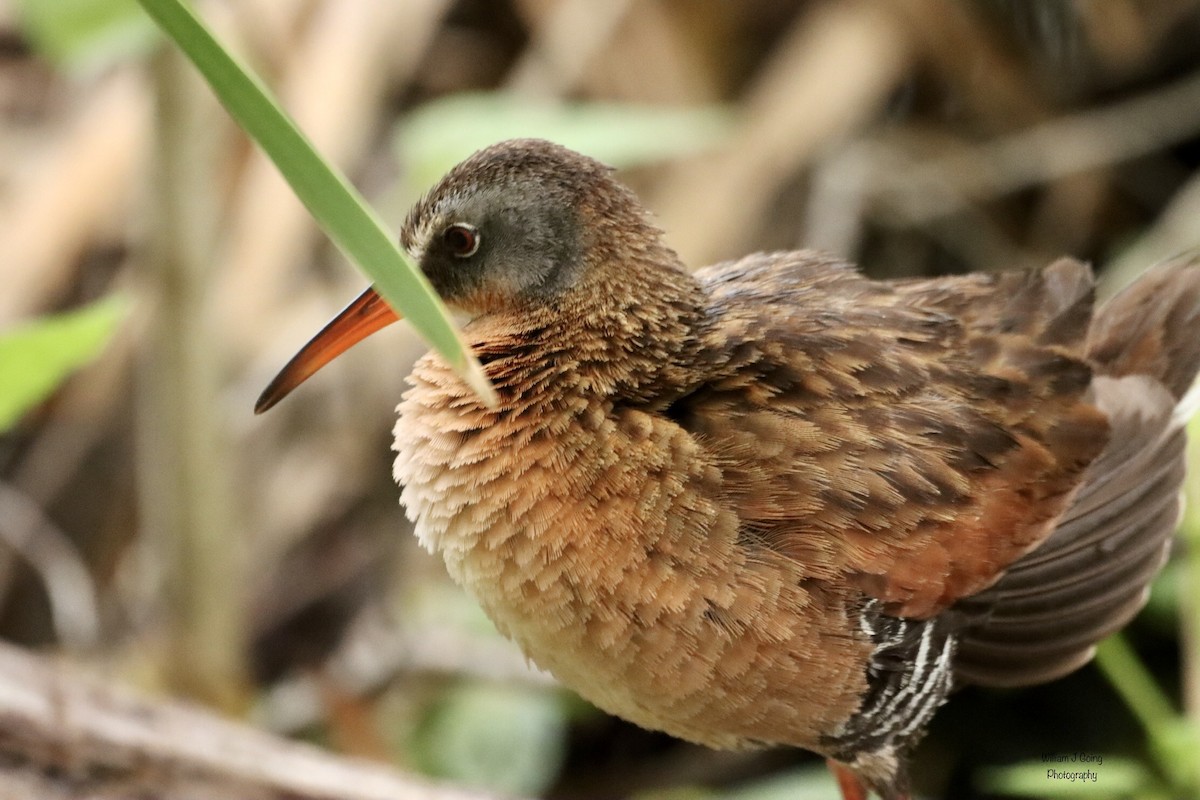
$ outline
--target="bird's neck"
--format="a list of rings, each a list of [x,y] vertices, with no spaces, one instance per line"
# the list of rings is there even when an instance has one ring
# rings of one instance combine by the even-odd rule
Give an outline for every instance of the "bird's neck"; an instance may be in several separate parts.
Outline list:
[[[502,396],[509,390],[528,390],[536,374],[538,382],[551,378],[560,391],[636,404],[666,402],[690,390],[698,374],[696,362],[707,322],[706,296],[700,284],[680,267],[659,257],[640,263],[623,262],[621,270],[593,269],[591,278],[552,303],[476,321],[466,331]]]

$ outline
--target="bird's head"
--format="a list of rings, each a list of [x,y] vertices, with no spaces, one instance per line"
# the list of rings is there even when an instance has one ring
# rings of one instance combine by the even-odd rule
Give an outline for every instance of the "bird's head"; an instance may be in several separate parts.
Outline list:
[[[481,150],[454,167],[410,210],[401,231],[401,244],[450,309],[473,318],[495,313],[518,312],[584,292],[603,293],[599,281],[611,265],[641,260],[674,260],[674,254],[664,249],[634,194],[614,179],[610,167],[561,146],[541,140],[522,139],[503,142]],[[265,411],[334,357],[399,317],[370,287],[304,346],[266,389],[256,405],[256,412]]]
[[[609,167],[560,146],[540,140],[512,140],[484,149],[457,165],[410,210],[402,229],[400,241],[443,299],[453,309],[472,316],[550,301],[579,284],[598,245],[606,239],[601,227],[611,227],[613,212],[623,206],[637,208],[634,197],[612,178]]]

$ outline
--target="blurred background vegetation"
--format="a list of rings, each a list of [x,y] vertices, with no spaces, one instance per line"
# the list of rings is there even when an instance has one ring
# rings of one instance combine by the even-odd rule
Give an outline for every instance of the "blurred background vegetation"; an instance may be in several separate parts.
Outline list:
[[[715,754],[607,718],[530,668],[410,537],[390,476],[390,425],[406,372],[423,347],[400,327],[373,337],[262,419],[250,415],[254,398],[279,365],[364,282],[319,233],[283,183],[131,0],[0,0],[0,638],[58,652],[129,683],[210,703],[271,729],[497,793],[554,798],[833,798],[836,792],[816,760],[801,753]],[[844,254],[878,277],[1029,267],[1068,253],[1093,261],[1113,288],[1161,258],[1200,244],[1200,3],[1189,0],[927,0],[700,3],[677,0],[213,0],[198,7],[231,47],[264,78],[326,157],[342,168],[394,225],[422,190],[473,148],[515,135],[547,136],[620,166],[686,260],[695,266],[756,249],[818,247]],[[1054,685],[1021,692],[964,691],[943,710],[916,758],[920,792],[939,797],[1200,797],[1195,720],[1200,719],[1200,518],[1193,512],[1145,613],[1096,664]],[[1101,754],[1098,783],[1083,787],[1045,781],[1044,753]],[[1200,469],[1188,489],[1200,506]]]

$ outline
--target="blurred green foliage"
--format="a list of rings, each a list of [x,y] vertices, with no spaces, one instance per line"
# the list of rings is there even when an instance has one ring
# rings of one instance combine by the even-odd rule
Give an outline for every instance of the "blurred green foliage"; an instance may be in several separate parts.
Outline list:
[[[73,70],[104,67],[115,61],[144,54],[158,41],[156,29],[134,0],[19,0],[23,28],[38,51],[60,65]]]
[[[463,93],[432,101],[413,111],[398,127],[396,139],[400,160],[409,167],[408,181],[415,195],[437,181],[450,168],[476,150],[504,139],[531,137],[551,140],[619,168],[635,167],[700,151],[718,143],[733,129],[734,117],[729,110],[716,106],[682,107],[641,106],[606,103],[565,103],[541,102],[499,92],[495,93]]]
[[[639,793],[634,800],[798,800],[843,800],[832,775],[824,765],[820,764],[782,772],[765,779],[748,782],[738,788],[724,791],[695,787],[681,787],[664,790]]]
[[[1156,779],[1144,766],[1133,760],[1102,755],[1103,763],[1067,763],[1033,761],[987,770],[983,775],[982,783],[990,791],[1009,796],[1041,798],[1088,798],[1092,800],[1116,800],[1133,797],[1149,800],[1153,798],[1167,798],[1171,796],[1160,785],[1156,785]],[[1050,770],[1056,773],[1091,773],[1096,778],[1067,778],[1051,779]]]
[[[44,400],[74,371],[95,358],[111,337],[124,313],[124,304],[119,298],[110,297],[80,309],[34,320],[0,334],[0,431],[6,430],[16,423],[22,415]]]
[[[565,753],[567,722],[564,706],[555,692],[517,686],[478,682],[457,684],[440,697],[417,732],[413,746],[415,763],[427,774],[448,779],[463,785],[514,796],[539,796],[557,778]]]
[[[836,785],[831,773],[822,764],[784,773],[762,780],[749,783],[737,790],[718,795],[721,800],[795,800],[800,797],[809,800],[840,800],[842,796]]]

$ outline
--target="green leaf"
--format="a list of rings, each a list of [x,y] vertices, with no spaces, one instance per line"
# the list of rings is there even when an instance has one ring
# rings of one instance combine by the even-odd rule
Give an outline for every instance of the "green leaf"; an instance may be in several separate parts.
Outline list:
[[[1040,798],[1085,798],[1100,800],[1141,796],[1155,790],[1154,779],[1144,766],[1133,760],[1104,755],[1101,763],[1067,763],[1030,761],[984,771],[981,783],[988,791],[1010,796]]]
[[[795,800],[800,797],[809,800],[839,800],[842,796],[831,773],[824,765],[820,765],[791,771],[762,780],[751,783],[736,790],[720,795],[720,800]]]
[[[433,101],[412,112],[399,129],[396,141],[402,161],[410,168],[408,180],[417,190],[433,182],[455,164],[482,147],[510,138],[529,137],[549,139],[617,167],[632,167],[692,153],[714,146],[732,131],[734,118],[729,110],[716,106],[673,108],[611,104],[565,104],[539,101],[501,93],[464,93]]]
[[[39,319],[19,327],[0,333],[0,406],[0,431],[7,430],[26,412],[48,397],[72,372],[93,359],[109,339],[123,315],[124,304],[115,298],[109,298],[77,310]]]
[[[419,767],[428,774],[502,795],[538,796],[551,784],[560,770],[565,753],[566,721],[559,701],[553,693],[528,688],[477,683],[451,688],[435,707],[418,733],[414,754]]]
[[[635,800],[798,800],[841,800],[842,796],[831,773],[824,765],[799,768],[746,783],[735,788],[721,791],[693,786],[682,786],[659,790],[651,790],[634,795]]]
[[[143,54],[157,41],[156,31],[134,0],[20,0],[23,27],[35,48],[51,60],[69,68],[101,68],[115,61]]]
[[[138,0],[147,13],[178,45],[207,80],[218,98],[244,131],[261,147],[333,242],[371,278],[379,292],[487,403],[496,403],[496,396],[476,358],[465,347],[451,318],[422,273],[406,257],[373,211],[344,177],[323,160],[258,79],[221,47],[209,29],[180,0]]]

